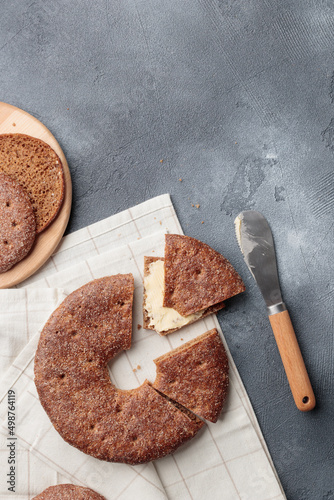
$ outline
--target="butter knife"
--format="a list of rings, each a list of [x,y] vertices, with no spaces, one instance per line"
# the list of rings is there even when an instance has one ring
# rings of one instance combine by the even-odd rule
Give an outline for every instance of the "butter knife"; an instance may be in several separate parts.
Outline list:
[[[263,215],[255,211],[244,211],[239,214],[235,221],[235,228],[237,239],[246,263],[262,294],[266,304],[270,322],[284,367],[295,403],[298,409],[302,411],[308,411],[313,409],[316,403],[314,394],[290,318],[287,308],[283,301],[279,283],[273,237],[268,223]]]

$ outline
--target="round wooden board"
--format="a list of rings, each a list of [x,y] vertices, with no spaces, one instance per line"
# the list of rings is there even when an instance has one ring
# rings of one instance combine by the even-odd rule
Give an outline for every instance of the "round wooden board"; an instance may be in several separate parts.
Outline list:
[[[62,163],[64,172],[65,182],[65,194],[63,203],[57,216],[53,222],[41,233],[37,236],[33,247],[30,253],[26,257],[7,272],[0,274],[0,288],[9,288],[23,281],[36,272],[49,258],[53,254],[59,243],[64,233],[69,219],[72,199],[72,187],[70,173],[66,159],[58,143],[55,138],[47,128],[38,120],[26,112],[18,108],[8,104],[0,102],[0,134],[9,133],[20,133],[32,136],[42,140],[51,146],[58,155]]]

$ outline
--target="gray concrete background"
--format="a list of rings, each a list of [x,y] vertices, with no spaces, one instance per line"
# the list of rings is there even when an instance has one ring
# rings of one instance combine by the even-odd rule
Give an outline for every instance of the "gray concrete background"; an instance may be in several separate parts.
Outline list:
[[[20,107],[40,119],[56,136],[68,159],[74,187],[73,209],[67,232],[71,232],[161,193],[169,192],[185,233],[205,241],[230,259],[244,279],[248,290],[243,296],[230,301],[227,310],[219,314],[219,320],[252,403],[277,470],[289,500],[334,500],[333,306],[334,62],[334,6],[332,0],[169,0],[97,0],[45,0],[1,0],[0,5],[0,100]],[[289,307],[317,400],[317,409],[307,414],[300,413],[294,405],[270,328],[263,301],[243,261],[234,237],[233,220],[240,210],[254,208],[266,215],[274,233],[283,295]]]

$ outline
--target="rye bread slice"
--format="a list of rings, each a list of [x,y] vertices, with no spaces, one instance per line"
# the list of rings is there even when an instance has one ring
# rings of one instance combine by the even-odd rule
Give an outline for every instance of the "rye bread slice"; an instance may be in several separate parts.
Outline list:
[[[25,257],[30,251],[36,238],[36,227],[33,209],[27,194],[21,186],[15,181],[0,171],[0,273],[6,272]]]
[[[190,410],[197,415],[213,422],[217,421],[227,397],[229,381],[228,370],[228,358],[218,332],[215,328],[154,360],[157,370],[157,375],[153,387]]]
[[[35,382],[41,403],[55,428],[65,441],[91,456],[105,461],[139,464],[154,460],[174,451],[180,445],[194,436],[204,424],[198,419],[192,419],[152,388],[146,380],[139,388],[127,391],[118,389],[112,385],[106,364],[119,352],[131,347],[132,317],[132,305],[134,285],[132,274],[107,277],[92,281],[69,295],[50,317],[41,334],[35,358]]]
[[[33,498],[32,500],[106,500],[104,497],[89,488],[81,487],[76,485],[70,484],[61,484],[59,485],[51,486],[46,489],[41,493]]]
[[[16,181],[25,189],[28,194],[33,207],[36,221],[36,232],[39,233],[45,229],[54,219],[59,211],[63,201],[65,189],[65,183],[63,169],[61,161],[53,149],[47,144],[39,139],[22,134],[0,134],[0,170]]]
[[[214,305],[244,291],[245,287],[242,279],[227,259],[203,242],[187,236],[168,233],[165,237],[165,279],[164,306],[176,309],[182,316],[186,316]]]
[[[147,296],[145,288],[145,277],[150,276],[150,263],[158,261],[164,261],[164,258],[160,257],[146,256],[144,258],[144,285],[143,308],[143,325],[144,329],[149,329],[157,331],[158,335],[165,336],[178,330],[184,327],[182,326],[162,331],[157,330],[155,325],[151,324],[151,318],[147,310]],[[217,312],[225,307],[224,301],[204,309],[203,313],[200,318],[191,320],[186,326],[187,326],[199,320],[204,318],[209,315]]]

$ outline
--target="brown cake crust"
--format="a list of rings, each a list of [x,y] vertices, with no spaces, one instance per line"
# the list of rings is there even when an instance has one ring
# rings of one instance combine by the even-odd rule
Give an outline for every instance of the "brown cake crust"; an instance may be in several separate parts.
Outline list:
[[[245,287],[241,278],[227,259],[203,242],[187,236],[168,233],[165,237],[165,279],[164,306],[176,309],[181,315],[186,316],[216,304],[244,291]]]
[[[33,500],[106,500],[105,498],[96,492],[88,488],[78,486],[71,484],[62,484],[60,485],[50,486],[41,493],[33,498]]]
[[[40,400],[52,423],[64,440],[86,453],[102,460],[132,464],[146,463],[172,452],[185,441],[194,436],[204,423],[196,419],[192,419],[153,389],[147,381],[137,389],[126,391],[117,389],[111,383],[106,363],[122,350],[129,349],[131,344],[132,318],[133,278],[131,274],[111,276],[92,281],[69,295],[50,317],[41,334],[35,358],[35,382]]]
[[[217,421],[227,397],[229,381],[228,371],[229,373],[228,359],[218,331],[214,328],[180,347],[154,360],[157,368],[157,375],[153,387],[184,406],[199,416],[213,422]]]
[[[36,234],[36,227],[33,209],[28,196],[22,187],[15,181],[0,171],[0,273],[6,272],[14,265],[25,257],[29,252],[35,240]]]
[[[225,302],[221,302],[209,307],[204,310],[203,315],[199,318],[191,321],[185,326],[187,326],[199,320],[204,318],[209,315],[217,312],[225,307]],[[146,307],[146,303],[147,297],[144,286],[143,307],[143,328],[148,329],[155,330],[154,325],[150,325],[150,318],[147,311]],[[149,267],[151,263],[159,260],[164,261],[163,257],[148,256],[144,256],[144,278],[150,274],[150,270]],[[171,329],[161,332],[156,332],[161,336],[165,336],[178,330],[184,327]]]
[[[29,197],[33,207],[36,221],[36,232],[39,233],[45,229],[54,219],[59,211],[63,201],[65,190],[65,183],[63,169],[61,161],[53,149],[47,144],[41,140],[24,134],[0,134],[0,170],[18,182],[26,191]]]

